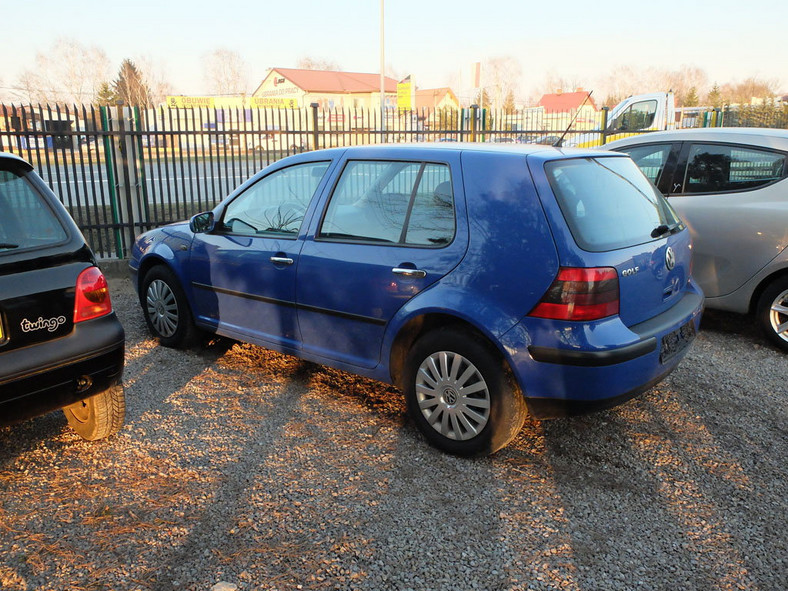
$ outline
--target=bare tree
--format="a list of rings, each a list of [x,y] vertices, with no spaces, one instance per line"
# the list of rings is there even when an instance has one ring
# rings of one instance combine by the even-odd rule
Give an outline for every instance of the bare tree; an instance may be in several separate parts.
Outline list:
[[[148,87],[150,107],[165,102],[167,95],[173,94],[172,90],[172,86],[167,80],[166,75],[161,66],[161,62],[147,56],[138,58],[135,62],[140,73],[145,86]]]
[[[675,95],[677,104],[681,106],[692,99],[692,89],[695,88],[695,94],[705,94],[708,84],[708,78],[705,71],[697,67],[684,65],[675,70],[670,70],[658,68],[644,68],[626,65],[618,65],[603,79],[598,87],[602,91],[598,94],[605,97],[602,103],[611,107],[628,96],[645,93],[672,90]]]
[[[36,53],[34,68],[23,71],[17,83],[17,96],[27,102],[81,103],[89,103],[93,101],[101,85],[109,76],[109,61],[104,51],[96,47],[87,47],[72,39],[62,38],[56,40],[46,53]]]
[[[677,70],[667,71],[658,71],[657,86],[653,90],[673,90],[675,97],[677,106],[695,106],[687,104],[693,100],[691,96],[694,90],[696,100],[698,89],[708,89],[708,77],[705,71],[697,67],[684,65]]]
[[[749,104],[753,102],[753,99],[762,99],[774,97],[776,93],[777,84],[775,81],[761,80],[755,77],[750,77],[739,83],[728,83],[723,85],[721,89],[721,93],[726,103],[733,104]]]
[[[342,67],[338,63],[333,61],[306,56],[299,59],[296,66],[301,69],[313,70],[342,71]]]
[[[510,92],[514,94],[519,88],[522,71],[520,62],[512,56],[498,56],[486,60],[482,68],[482,86],[490,93],[493,104],[496,110],[503,108],[506,97]]]
[[[573,77],[561,76],[554,72],[550,72],[546,75],[543,87],[543,94],[546,94],[560,92],[573,92],[578,88],[584,87],[584,83],[580,78],[572,76]]]
[[[220,95],[233,94],[241,94],[247,92],[248,82],[247,65],[238,53],[221,47],[204,57],[204,79],[211,93]]]

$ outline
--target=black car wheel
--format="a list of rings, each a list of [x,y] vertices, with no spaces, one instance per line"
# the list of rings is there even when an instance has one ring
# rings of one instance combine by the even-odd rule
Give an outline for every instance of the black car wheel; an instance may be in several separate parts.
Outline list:
[[[185,295],[179,283],[172,272],[168,268],[161,266],[156,266],[149,271],[143,279],[141,292],[141,302],[149,330],[166,347],[187,347],[193,345],[198,333]]]
[[[756,311],[759,323],[766,337],[775,345],[784,351],[788,351],[788,277],[781,277],[773,282],[768,286],[759,299]]]
[[[431,444],[447,452],[463,456],[489,454],[501,449],[515,437],[522,426],[527,412],[525,402],[506,365],[488,345],[468,333],[456,329],[446,328],[429,333],[416,342],[409,355],[405,368],[405,393],[409,412],[417,426]]]
[[[122,385],[118,384],[98,394],[63,408],[64,413],[70,426],[83,438],[91,441],[105,438],[119,431],[123,425],[125,417],[125,393]]]

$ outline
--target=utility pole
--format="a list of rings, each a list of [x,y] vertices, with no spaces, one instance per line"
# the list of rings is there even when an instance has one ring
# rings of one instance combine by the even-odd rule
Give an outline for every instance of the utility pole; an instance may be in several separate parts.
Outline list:
[[[381,130],[384,143],[385,141],[386,120],[385,115],[385,64],[384,41],[384,0],[380,0],[380,102],[381,124]]]

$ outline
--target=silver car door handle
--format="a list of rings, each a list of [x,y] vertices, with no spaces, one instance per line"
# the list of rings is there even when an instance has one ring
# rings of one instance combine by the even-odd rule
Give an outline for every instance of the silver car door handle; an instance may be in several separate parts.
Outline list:
[[[270,261],[275,264],[293,265],[294,261],[292,258],[287,257],[271,256]]]
[[[426,271],[415,269],[405,268],[401,268],[397,267],[392,269],[392,272],[395,274],[413,278],[423,278],[427,275]]]

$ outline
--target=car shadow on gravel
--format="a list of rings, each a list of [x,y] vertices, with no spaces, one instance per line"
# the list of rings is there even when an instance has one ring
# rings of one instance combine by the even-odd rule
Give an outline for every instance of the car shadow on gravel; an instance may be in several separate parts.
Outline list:
[[[507,484],[504,522],[550,521],[536,563],[523,565],[527,581],[554,579],[572,581],[576,589],[640,589],[785,588],[788,582],[780,557],[785,555],[785,516],[763,508],[784,506],[786,435],[785,385],[788,378],[783,354],[760,344],[760,333],[739,315],[712,314],[689,354],[673,374],[652,390],[614,410],[528,425],[512,445],[493,459],[512,477]],[[529,488],[525,503],[517,494],[517,481]],[[510,581],[521,582],[516,573]]]

